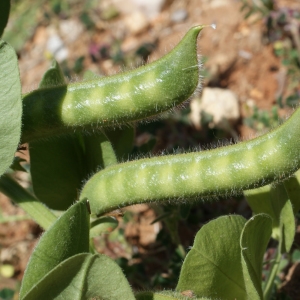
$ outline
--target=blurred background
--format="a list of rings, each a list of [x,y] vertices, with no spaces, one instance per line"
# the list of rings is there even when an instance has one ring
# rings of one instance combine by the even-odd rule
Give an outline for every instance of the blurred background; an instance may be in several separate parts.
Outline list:
[[[67,79],[71,82],[80,81],[85,71],[90,70],[102,76],[114,74],[160,58],[174,47],[191,26],[201,24],[217,24],[216,31],[209,27],[203,30],[198,41],[198,52],[201,56],[203,83],[202,93],[198,95],[183,109],[153,122],[137,125],[132,157],[152,153],[187,151],[191,149],[212,147],[250,138],[262,133],[277,125],[288,116],[300,101],[300,0],[150,0],[13,0],[9,23],[3,38],[15,48],[18,54],[21,78],[24,93],[35,89],[53,59],[59,62]],[[251,212],[242,196],[210,203],[196,204],[191,207],[166,205],[162,207],[139,205],[127,209],[118,217],[120,224],[114,233],[94,239],[97,249],[115,259],[120,264],[133,287],[138,289],[157,288],[175,288],[183,257],[181,249],[188,250],[198,229],[209,220],[223,214],[237,213],[250,218]],[[0,194],[0,299],[11,299],[17,290],[29,257],[38,238],[43,231],[6,197]],[[296,238],[295,246],[282,267],[282,277],[278,279],[276,299],[300,299],[299,282],[299,269],[300,253]],[[265,256],[272,256],[271,246]]]

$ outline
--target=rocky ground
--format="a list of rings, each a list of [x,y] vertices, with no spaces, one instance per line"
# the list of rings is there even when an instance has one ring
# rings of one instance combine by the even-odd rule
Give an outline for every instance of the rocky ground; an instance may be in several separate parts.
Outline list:
[[[19,58],[23,92],[27,92],[37,87],[40,80],[53,58],[61,63],[70,81],[80,80],[84,70],[90,70],[102,75],[110,75],[139,65],[145,60],[152,61],[162,56],[175,45],[191,26],[198,24],[216,24],[217,29],[207,28],[203,31],[198,41],[199,51],[204,62],[203,73],[203,87],[202,102],[199,97],[192,100],[189,119],[195,131],[201,131],[200,111],[204,111],[214,117],[208,123],[208,128],[218,128],[227,132],[229,136],[235,139],[246,139],[256,134],[256,129],[265,129],[263,121],[249,127],[243,120],[252,116],[254,110],[270,110],[280,97],[284,99],[289,95],[288,82],[288,69],[274,53],[274,44],[267,40],[265,21],[261,15],[256,13],[245,19],[245,13],[241,11],[241,1],[229,0],[172,0],[155,0],[150,1],[136,0],[102,0],[95,4],[84,19],[76,2],[67,16],[62,13],[45,21],[43,12],[50,10],[47,6],[37,9],[38,16],[32,34],[19,43]],[[15,288],[22,276],[31,251],[42,231],[32,220],[16,220],[0,224],[0,263],[7,265],[0,273],[0,289],[4,287]],[[134,252],[149,253],[154,250],[148,245],[154,245],[161,223],[150,224],[156,217],[155,211],[144,204],[129,209],[131,218],[124,228],[124,241],[106,239],[105,248],[101,239],[96,243],[101,251],[115,258],[122,256],[130,260]],[[295,264],[287,271],[282,280],[292,299],[300,299],[292,280],[299,277],[299,265]],[[25,214],[1,194],[0,206],[3,219],[13,217],[26,218]],[[276,1],[279,8],[288,7],[300,11],[300,1]],[[288,106],[276,106],[279,118],[292,112]],[[157,135],[161,140],[157,151],[171,143],[170,139]],[[194,236],[190,232],[191,238],[190,245]]]

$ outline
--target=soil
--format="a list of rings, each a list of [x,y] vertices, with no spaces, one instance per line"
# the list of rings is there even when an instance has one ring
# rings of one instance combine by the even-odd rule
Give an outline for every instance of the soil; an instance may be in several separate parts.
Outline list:
[[[241,118],[248,116],[247,105],[253,104],[262,109],[269,110],[274,105],[279,94],[285,94],[284,83],[286,79],[286,72],[279,59],[274,53],[273,45],[266,42],[264,38],[264,20],[258,15],[254,15],[246,20],[240,10],[242,2],[231,0],[213,0],[167,1],[159,14],[153,19],[147,19],[146,25],[137,33],[124,25],[132,12],[122,6],[120,1],[100,1],[103,6],[118,3],[119,16],[110,20],[98,20],[95,31],[82,31],[75,39],[59,33],[69,52],[68,60],[71,65],[79,56],[84,56],[84,69],[90,69],[98,74],[109,75],[120,71],[120,65],[115,65],[111,58],[92,58],[90,44],[105,45],[110,45],[116,40],[121,40],[120,47],[125,56],[132,57],[132,53],[144,42],[155,44],[155,49],[147,60],[152,61],[160,57],[174,46],[192,25],[217,23],[217,29],[206,28],[202,33],[198,43],[202,57],[207,59],[204,65],[209,77],[203,80],[205,85],[227,88],[234,92],[238,97],[240,106]],[[122,246],[119,242],[106,238],[105,246],[98,240],[96,245],[100,251],[114,258],[122,256],[130,260],[133,252],[138,252],[144,255],[157,251],[156,244],[156,238],[162,226],[160,222],[150,225],[156,217],[156,211],[147,205],[139,205],[128,209],[131,215],[130,221],[126,224],[120,218],[120,228],[124,228],[124,234],[128,248]],[[6,278],[0,277],[0,288],[7,287],[15,288],[22,277],[30,255],[42,231],[33,221],[29,220],[1,223],[0,229],[1,263],[12,265],[14,269],[13,278]],[[57,30],[58,25],[53,24],[47,27],[42,23],[37,26],[32,37],[27,41],[19,54],[20,70],[24,93],[36,87],[49,65],[49,54],[46,47],[47,42],[53,30]],[[300,272],[299,264],[291,266],[283,280],[284,284],[282,288],[293,299],[300,299],[300,293],[296,292],[295,280],[299,282]],[[4,196],[0,194],[0,205],[3,216],[25,216],[24,212]],[[241,122],[236,125],[236,129],[243,140],[256,132]],[[187,17],[184,21],[178,22],[171,21],[172,14],[181,8],[187,12]],[[300,10],[299,0],[293,1],[278,1],[278,6],[285,6],[294,7]],[[188,236],[187,246],[192,244],[193,232],[185,231],[184,235]],[[280,115],[289,114],[288,110],[281,110]],[[248,213],[247,208],[238,206],[244,213]],[[75,15],[74,21],[79,27],[80,22]],[[139,63],[133,59],[133,64]]]

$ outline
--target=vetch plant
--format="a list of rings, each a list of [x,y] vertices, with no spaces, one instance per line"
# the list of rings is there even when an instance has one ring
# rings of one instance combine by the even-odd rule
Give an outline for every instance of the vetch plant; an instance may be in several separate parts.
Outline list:
[[[0,190],[9,196],[34,218],[46,231],[40,240],[32,255],[23,278],[20,294],[21,300],[38,299],[160,299],[270,299],[281,255],[290,250],[295,230],[294,214],[299,208],[299,176],[290,177],[300,168],[300,150],[299,137],[300,114],[299,108],[283,125],[253,140],[211,150],[139,159],[132,161],[122,162],[131,151],[134,132],[132,126],[114,130],[110,128],[155,117],[180,105],[192,96],[199,87],[199,65],[196,44],[198,35],[204,26],[192,27],[182,40],[170,53],[153,63],[125,73],[103,78],[88,72],[82,82],[67,84],[58,64],[54,63],[44,75],[37,90],[21,95],[20,83],[15,52],[5,41],[0,41],[0,101],[2,118],[0,122],[1,166]],[[121,207],[139,203],[161,203],[168,202],[176,204],[203,201],[223,195],[241,194],[243,190],[255,214],[249,221],[240,216],[225,216],[212,221],[201,228],[196,237],[193,246],[184,261],[177,286],[173,291],[133,291],[119,266],[111,258],[95,253],[90,238],[116,228],[117,223],[115,219],[104,214]],[[31,172],[34,196],[23,188],[12,178],[10,169],[4,174],[10,165],[12,169],[20,169],[18,159],[11,165],[15,149],[20,142],[28,142],[31,160]],[[271,235],[278,240],[278,254],[263,288],[261,281],[263,256]],[[51,209],[65,211],[58,219]],[[9,6],[0,11],[8,16]],[[1,24],[1,33],[6,24]]]

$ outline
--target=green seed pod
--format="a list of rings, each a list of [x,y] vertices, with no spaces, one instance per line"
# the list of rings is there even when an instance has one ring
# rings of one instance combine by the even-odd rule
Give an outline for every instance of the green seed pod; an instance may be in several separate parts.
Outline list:
[[[92,213],[99,215],[120,207],[145,202],[162,202],[171,199],[184,199],[205,198],[223,195],[239,194],[244,190],[265,185],[273,181],[281,180],[290,175],[300,168],[300,107],[286,122],[273,131],[252,140],[211,150],[175,155],[170,155],[138,160],[112,166],[95,174],[85,185],[79,199],[90,199]]]
[[[162,58],[152,63],[124,73],[83,82],[38,89],[23,96],[23,127],[22,142],[27,142],[31,140],[64,133],[73,132],[78,129],[87,130],[105,126],[115,126],[155,116],[172,108],[179,105],[192,96],[199,84],[199,66],[196,45],[198,35],[204,26],[194,26],[174,49]]]

